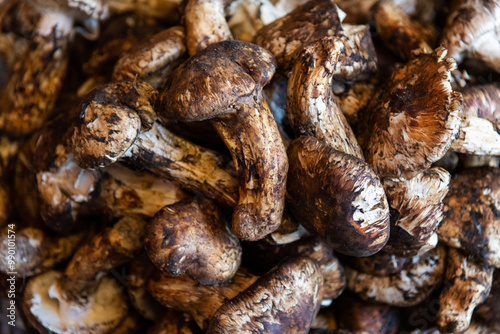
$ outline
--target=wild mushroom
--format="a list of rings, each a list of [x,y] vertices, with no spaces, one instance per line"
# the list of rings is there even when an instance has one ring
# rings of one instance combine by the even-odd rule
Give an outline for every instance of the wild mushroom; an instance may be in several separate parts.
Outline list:
[[[483,167],[465,170],[452,176],[450,183],[451,188],[444,200],[444,219],[437,231],[440,241],[451,247],[460,249],[467,255],[473,256],[489,266],[500,267],[500,250],[498,246],[500,238],[500,217],[499,213],[500,207],[499,195],[500,191],[500,169]]]
[[[493,278],[493,268],[470,260],[457,249],[449,249],[447,256],[447,263],[445,279],[450,284],[446,284],[440,295],[439,310],[437,317],[437,325],[439,326],[441,333],[455,333],[465,331],[469,326],[475,307],[486,299],[490,292]]]
[[[260,278],[240,270],[235,276],[232,283],[208,287],[197,284],[186,277],[171,278],[165,275],[153,277],[148,285],[154,297],[158,299],[165,305],[191,314],[202,329],[207,329],[207,333],[242,333],[254,331],[261,333],[277,332],[284,333],[307,333],[313,319],[319,310],[322,291],[322,280],[317,263],[306,257],[294,257],[280,264]]]
[[[479,321],[484,323],[493,330],[500,331],[500,320],[497,315],[500,311],[500,270],[495,270],[493,274],[493,280],[490,292],[488,296],[483,303],[479,304],[474,311],[474,315]]]
[[[120,160],[156,174],[174,180],[189,190],[198,191],[228,206],[235,206],[238,196],[236,180],[227,166],[227,161],[220,154],[191,143],[173,134],[155,120],[156,116],[153,107],[155,92],[152,87],[141,80],[112,82],[89,94],[79,107],[81,112],[72,137],[72,148],[76,163],[83,168],[91,168],[104,167]]]
[[[145,222],[135,217],[126,217],[117,222],[113,227],[98,234],[88,243],[79,248],[68,265],[64,273],[56,271],[49,271],[30,280],[25,288],[22,306],[28,320],[33,327],[42,332],[51,332],[62,333],[70,331],[100,333],[105,333],[118,325],[127,312],[127,304],[121,288],[113,279],[101,276],[106,272],[129,261],[143,247],[142,238]]]
[[[423,255],[410,259],[401,271],[391,275],[379,277],[371,274],[367,274],[346,266],[345,267],[347,282],[347,288],[351,291],[355,293],[364,300],[380,302],[396,306],[409,306],[416,305],[430,295],[437,285],[443,278],[445,267],[445,258],[446,252],[444,247],[438,246]]]
[[[24,55],[18,60],[10,77],[1,100],[3,107],[0,116],[0,129],[11,137],[22,137],[41,127],[46,119],[51,115],[57,98],[62,88],[63,78],[66,71],[69,55],[69,45],[74,35],[74,21],[83,20],[88,31],[80,29],[87,37],[97,37],[99,21],[107,16],[107,5],[101,1],[53,1],[49,2],[43,1],[32,2],[43,13],[37,25],[36,30]]]
[[[389,208],[382,185],[372,168],[366,163],[357,157],[343,153],[312,137],[298,137],[288,148],[290,167],[287,190],[291,211],[301,224],[312,234],[320,238],[336,251],[353,256],[369,256],[381,250],[389,238]]]
[[[446,58],[446,50],[438,47],[431,55],[422,53],[394,72],[391,79],[372,101],[363,117],[363,127],[360,127],[358,139],[367,160],[381,177],[392,179],[409,179],[430,167],[432,163],[438,160],[445,154],[458,131],[461,117],[461,94],[452,90],[450,83],[451,76],[450,71],[455,68],[455,62],[450,58]]]
[[[288,165],[285,149],[279,134],[279,131],[265,100],[262,95],[262,87],[270,81],[275,71],[276,64],[274,58],[270,52],[256,45],[237,41],[225,41],[210,46],[191,58],[176,69],[168,79],[161,94],[159,106],[159,117],[165,121],[197,121],[210,119],[215,128],[229,149],[238,173],[240,199],[233,215],[232,228],[238,238],[246,240],[258,240],[277,229],[280,223],[284,208],[285,182]]]
[[[168,309],[164,314],[159,321],[156,322],[153,326],[148,329],[148,334],[170,334],[174,333],[191,334],[199,334],[203,333],[190,316],[187,314],[170,309]]]
[[[202,284],[210,285],[224,283],[230,281],[238,269],[241,262],[242,250],[238,239],[234,235],[223,218],[221,212],[212,201],[205,199],[192,199],[178,202],[164,207],[154,216],[147,226],[144,238],[146,252],[153,263],[162,271],[174,276],[185,274],[192,279]]]
[[[347,265],[351,267],[362,272],[376,276],[388,276],[397,273],[404,269],[405,264],[412,258],[403,257],[392,254],[384,253],[386,252],[382,251],[368,257],[356,257],[342,258],[343,262]]]

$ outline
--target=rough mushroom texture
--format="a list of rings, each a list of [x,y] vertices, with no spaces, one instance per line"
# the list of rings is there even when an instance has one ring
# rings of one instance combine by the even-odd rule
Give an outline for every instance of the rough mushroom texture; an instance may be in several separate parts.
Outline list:
[[[254,43],[258,44],[270,51],[276,58],[279,68],[283,71],[288,71],[293,65],[295,59],[305,46],[312,42],[327,36],[335,36],[341,29],[341,20],[338,8],[332,0],[315,0],[306,2],[304,5],[298,7],[287,15],[265,26],[258,31],[254,39]]]
[[[439,246],[422,255],[414,258],[406,263],[403,270],[394,274],[380,277],[358,271],[347,266],[345,266],[347,281],[347,288],[356,294],[364,300],[381,302],[391,305],[404,307],[416,305],[429,296],[438,283],[442,281],[444,275],[446,251],[444,247]]]
[[[148,329],[148,334],[203,334],[202,330],[200,329],[189,315],[176,311],[169,309],[168,308],[159,321],[156,322],[153,326]]]
[[[450,71],[455,68],[455,62],[450,58],[446,58],[446,49],[438,48],[431,54],[420,54],[403,66],[395,71],[386,86],[380,90],[377,97],[373,99],[366,111],[366,117],[358,139],[367,160],[383,178],[398,179],[410,179],[417,174],[429,168],[433,162],[437,161],[445,154],[458,131],[461,118],[461,94],[453,91],[450,82],[451,75]]]
[[[268,51],[254,44],[235,41],[225,41],[210,46],[178,67],[167,80],[161,95],[159,106],[159,115],[166,122],[173,120],[188,121],[196,121],[212,119],[212,123],[230,151],[238,173],[240,195],[238,204],[233,215],[232,227],[234,232],[240,239],[251,240],[261,239],[278,228],[283,214],[286,177],[288,166],[286,152],[275,121],[262,94],[262,87],[270,81],[275,71],[276,65],[274,58]]]
[[[478,305],[475,310],[474,315],[477,319],[493,329],[493,330],[500,331],[500,319],[497,315],[499,314],[500,310],[500,270],[495,270],[493,274],[493,280],[491,288],[490,293],[483,303]]]
[[[435,230],[443,219],[443,201],[449,189],[450,175],[446,170],[438,167],[434,167],[422,172],[408,181],[397,181],[385,180],[384,185],[391,209],[391,236],[383,251],[403,256],[416,256],[428,250],[425,246],[430,238],[435,234]]]
[[[242,251],[239,241],[229,228],[220,211],[213,202],[205,199],[192,199],[166,206],[159,211],[148,224],[144,238],[145,248],[151,261],[162,271],[176,276],[185,274],[199,283],[210,285],[224,283],[230,281],[238,269],[241,262]]]
[[[370,166],[358,158],[338,151],[312,137],[299,137],[292,143],[288,149],[290,164],[290,170],[288,175],[287,198],[291,211],[300,223],[312,234],[320,238],[336,251],[353,256],[369,256],[379,251],[387,242],[389,235],[389,207],[381,184],[376,174]]]
[[[446,265],[445,286],[440,295],[439,310],[437,317],[437,325],[439,326],[441,333],[452,333],[463,332],[469,327],[473,312],[476,306],[484,301],[490,292],[493,278],[493,268],[470,260],[457,249],[448,249]]]
[[[247,289],[218,309],[210,322],[207,333],[291,333],[297,334],[302,333],[308,333],[312,322],[319,310],[321,302],[323,280],[319,267],[316,262],[306,257],[298,257],[284,262],[259,279]]]
[[[410,258],[398,256],[393,254],[389,254],[382,251],[368,257],[359,257],[346,259],[346,264],[362,272],[376,276],[388,276],[399,272],[404,269],[405,264],[410,260]]]
[[[350,154],[362,159],[363,155],[352,130],[336,102],[331,86],[334,79],[351,79],[368,74],[376,70],[376,57],[369,33],[365,38],[351,39],[344,37],[327,37],[310,44],[299,54],[291,71],[287,87],[287,111],[288,119],[296,135],[313,136],[339,151]]]
[[[500,169],[483,167],[468,169],[454,175],[450,181],[451,188],[444,201],[444,219],[437,231],[440,241],[451,247],[462,249],[465,254],[473,256],[491,266],[500,267],[500,249],[499,245],[500,235]]]

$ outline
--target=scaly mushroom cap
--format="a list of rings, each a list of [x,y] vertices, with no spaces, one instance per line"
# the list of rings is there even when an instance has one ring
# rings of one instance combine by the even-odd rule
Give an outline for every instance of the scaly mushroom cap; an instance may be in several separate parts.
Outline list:
[[[160,95],[158,112],[160,117],[166,121],[172,120],[185,121],[199,121],[213,118],[227,114],[235,114],[235,102],[242,97],[250,95],[258,87],[263,87],[270,81],[275,72],[276,62],[273,56],[269,51],[250,43],[234,41],[227,41],[211,45],[182,64],[169,76]]]
[[[24,291],[21,307],[27,319],[32,326],[41,333],[47,334],[52,333],[83,333],[102,334],[107,333],[118,325],[127,313],[127,303],[121,287],[112,279],[105,277],[101,280],[95,291],[87,300],[84,305],[70,301],[62,297],[58,288],[58,280],[62,277],[62,273],[55,271],[48,271],[29,280]]]
[[[155,113],[152,107],[156,92],[150,85],[144,82],[138,81],[122,81],[112,82],[90,93],[79,106],[80,112],[72,138],[72,146],[77,164],[83,168],[90,168],[103,167],[114,162],[124,154],[134,142],[141,129],[150,127],[154,121]]]
[[[431,54],[420,54],[401,68],[396,70],[386,86],[379,93],[379,97],[374,99],[367,111],[366,127],[358,139],[367,160],[382,177],[394,179],[409,179],[424,170],[428,169],[432,163],[438,160],[445,154],[458,131],[461,118],[461,93],[453,92],[450,82],[451,76],[450,71],[455,68],[455,63],[451,58],[446,58],[446,49],[438,48]]]
[[[456,249],[449,249],[447,254],[446,281],[445,287],[441,293],[439,305],[439,311],[437,315],[437,323],[442,333],[455,333],[465,331],[469,326],[473,312],[476,306],[484,301],[490,292],[493,278],[493,268],[473,261],[469,259]]]
[[[498,246],[500,238],[500,169],[484,167],[465,170],[453,176],[450,183],[451,188],[444,200],[444,219],[438,229],[439,240],[451,247],[462,249],[467,255],[471,255],[481,260],[486,264],[500,268],[500,250]]]
[[[227,282],[232,278],[238,269],[241,262],[242,251],[239,241],[222,218],[220,212],[213,202],[206,200],[186,200],[165,207],[158,212],[147,226],[144,239],[146,250],[151,261],[161,270],[175,276],[185,274],[200,283],[209,285]]]
[[[320,269],[315,261],[306,257],[295,257],[279,265],[258,280],[248,288],[219,308],[210,322],[207,333],[288,333],[292,334],[308,333],[312,322],[320,309],[323,286],[323,281]]]
[[[327,36],[335,36],[341,29],[341,20],[339,16],[338,8],[332,0],[312,0],[297,8],[285,16],[265,26],[258,31],[254,39],[254,43],[262,46],[273,54],[276,58],[279,67],[282,71],[286,71],[291,68],[295,59],[303,47],[315,41]]]
[[[442,279],[444,274],[446,250],[443,246],[438,246],[421,256],[412,258],[405,266],[403,270],[397,273],[387,276],[380,277],[358,271],[347,266],[345,266],[347,281],[347,288],[365,300],[382,302],[391,305],[404,307],[416,305],[428,297],[433,290]]]
[[[335,250],[342,253],[353,256],[369,256],[379,251],[386,243],[389,237],[389,208],[383,188],[376,174],[368,164],[358,158],[338,151],[312,137],[299,137],[288,147],[288,154],[290,162],[290,167],[287,183],[288,201],[292,212],[302,225],[312,234],[319,237]]]

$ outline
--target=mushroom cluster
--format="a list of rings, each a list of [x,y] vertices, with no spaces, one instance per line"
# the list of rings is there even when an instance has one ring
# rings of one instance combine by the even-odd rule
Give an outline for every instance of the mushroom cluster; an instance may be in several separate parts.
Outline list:
[[[161,0],[157,1],[107,0],[6,0],[0,3],[0,284],[0,297],[15,307],[16,326],[37,333],[338,333],[499,333],[500,204],[500,0],[234,0]]]

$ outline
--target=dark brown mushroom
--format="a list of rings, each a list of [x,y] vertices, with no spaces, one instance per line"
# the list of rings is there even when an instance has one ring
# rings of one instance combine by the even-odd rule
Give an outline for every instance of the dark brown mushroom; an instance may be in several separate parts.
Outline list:
[[[238,173],[240,195],[238,204],[233,215],[232,227],[234,232],[240,239],[251,240],[261,239],[278,228],[283,213],[286,178],[288,163],[284,146],[275,121],[262,94],[262,87],[270,81],[275,71],[276,65],[274,58],[270,52],[254,44],[236,41],[225,41],[210,46],[191,58],[176,69],[167,80],[160,98],[159,115],[164,121],[198,121],[211,119],[212,123],[230,151]]]
[[[202,331],[188,314],[176,311],[168,309],[164,314],[159,321],[156,322],[153,326],[149,328],[147,334],[202,334]]]
[[[403,257],[392,254],[384,253],[386,252],[382,251],[368,257],[356,257],[342,258],[343,263],[356,269],[362,272],[376,276],[388,276],[397,273],[404,269],[405,264],[411,259],[407,257]]]
[[[490,293],[484,302],[478,305],[475,310],[474,315],[479,321],[484,323],[493,330],[500,331],[500,318],[496,315],[500,314],[500,270],[495,270],[493,274],[493,280],[491,288]]]

